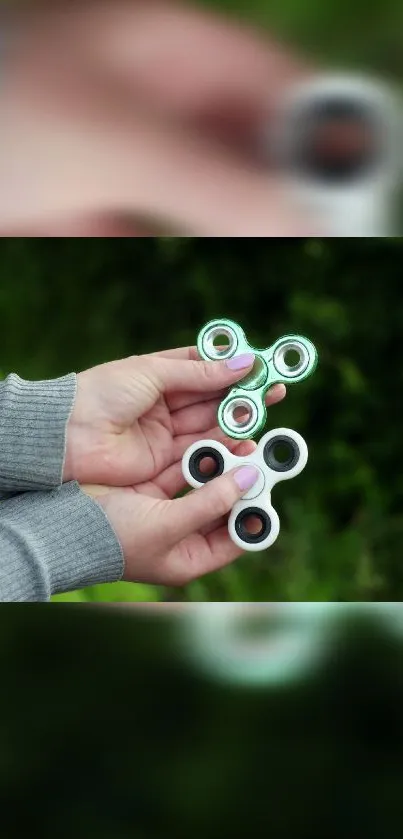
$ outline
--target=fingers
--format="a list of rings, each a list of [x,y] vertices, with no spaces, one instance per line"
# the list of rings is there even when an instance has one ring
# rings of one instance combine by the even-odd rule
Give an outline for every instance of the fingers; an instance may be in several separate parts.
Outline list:
[[[240,457],[244,457],[250,455],[255,451],[257,447],[257,443],[252,440],[239,441],[232,440],[227,444],[227,448],[234,454]]]
[[[173,413],[187,407],[193,406],[205,401],[206,397],[205,393],[185,391],[171,394],[166,394],[166,400],[172,414]],[[222,400],[226,392],[225,388],[209,393],[208,395],[210,399]]]
[[[192,433],[202,433],[213,426],[217,420],[217,411],[219,403],[218,399],[211,399],[183,409],[175,412],[171,416],[173,430],[174,436]]]
[[[97,168],[97,181],[90,184],[96,195],[91,198],[110,208],[114,206],[124,212],[133,212],[144,215],[160,225],[170,225],[173,231],[189,235],[223,237],[280,237],[315,235],[316,229],[312,220],[299,214],[290,204],[282,181],[249,162],[238,159],[222,147],[183,127],[160,121],[144,114],[128,120],[127,113],[120,118],[115,117],[107,143],[92,138],[92,159]]]
[[[271,406],[281,401],[285,398],[286,394],[286,388],[284,384],[277,384],[271,387],[266,396],[265,401],[266,406]]]
[[[206,429],[214,425],[217,415],[217,410],[221,399],[214,398],[204,401],[200,401],[197,403],[173,412],[171,416],[174,435],[180,435],[190,433],[204,433]],[[267,406],[271,406],[283,400],[286,394],[286,390],[285,386],[281,384],[277,384],[270,389],[265,400]]]
[[[2,165],[0,169],[0,220],[1,228],[18,231],[64,223],[68,220],[100,213],[135,215],[172,230],[200,236],[274,236],[313,235],[317,232],[307,219],[295,216],[278,180],[228,154],[220,142],[208,142],[192,116],[238,114],[238,122],[255,130],[253,115],[257,108],[264,115],[291,79],[299,79],[304,72],[303,63],[243,27],[190,8],[119,0],[115,2],[85,2],[67,14],[64,2],[53,14],[48,11],[36,25],[38,41],[34,39],[14,83],[15,72],[8,72],[8,87],[2,95]],[[121,83],[124,76],[131,85],[129,91]]]
[[[26,228],[8,229],[2,229],[1,237],[12,237],[54,238],[128,238],[147,237],[151,235],[144,227],[106,217],[90,216],[86,217],[68,218],[55,224],[49,223],[38,227],[34,225]]]
[[[206,536],[195,534],[179,543],[168,555],[164,563],[171,578],[171,584],[178,586],[184,585],[199,577],[216,571],[226,566],[242,555],[242,550],[229,538],[227,525],[219,525]]]
[[[114,4],[114,12],[106,17],[98,14],[95,22],[91,21],[91,33],[82,27],[80,33],[87,50],[93,51],[95,64],[104,70],[108,68],[116,80],[152,108],[183,121],[207,135],[223,141],[226,145],[253,157],[259,154],[259,135],[287,89],[312,72],[307,62],[268,35],[219,15],[183,5],[148,1],[141,3],[122,2]]]
[[[173,459],[175,462],[181,459],[187,448],[194,443],[200,440],[200,433],[196,434],[186,434],[175,437],[173,443]],[[229,438],[216,424],[214,426],[206,431],[204,436],[209,439],[215,440],[222,443],[227,447],[229,451],[234,452],[239,441]],[[253,441],[244,441],[248,443]]]
[[[168,506],[161,511],[161,516],[164,520],[159,522],[159,526],[165,528],[167,544],[173,546],[180,541],[212,523],[230,511],[235,503],[252,487],[258,478],[259,473],[255,466],[247,465],[231,471],[211,481],[201,488],[193,491],[183,497],[170,502]]]
[[[222,237],[278,237],[316,235],[317,227],[306,218],[297,217],[278,179],[268,176],[257,167],[234,159],[222,148],[209,143],[179,127],[154,121],[125,109],[117,114],[114,107],[108,112],[103,102],[104,113],[83,113],[76,120],[60,119],[57,125],[49,125],[48,115],[35,126],[37,142],[28,144],[27,135],[32,135],[32,123],[18,125],[9,120],[4,142],[6,159],[14,159],[14,167],[0,166],[0,224],[3,229],[16,230],[52,226],[54,222],[63,227],[66,218],[101,213],[131,214],[149,219],[149,225],[169,226],[175,234]],[[52,148],[52,156],[47,155],[49,144]],[[20,140],[15,148],[16,133]]]
[[[181,455],[180,459],[165,470],[155,479],[154,483],[163,494],[161,497],[172,499],[187,486],[182,470],[182,457]],[[232,440],[228,447],[231,452],[240,457],[245,457],[253,453],[257,449],[257,444],[253,441],[241,441],[240,443]],[[138,491],[143,491],[140,486]],[[183,455],[186,448],[184,448],[182,454]]]
[[[190,346],[186,347],[174,348],[155,352],[147,354],[147,357],[161,357],[171,359],[199,360],[199,355],[196,346]]]
[[[32,80],[33,89],[15,93],[12,88],[2,98],[2,164],[0,168],[0,225],[10,230],[64,224],[66,219],[104,214],[131,215],[148,220],[147,226],[157,224],[182,233],[203,236],[273,236],[314,235],[315,231],[307,220],[295,216],[279,182],[251,163],[241,162],[219,143],[209,142],[200,133],[161,113],[157,115],[145,100],[133,106],[133,100],[111,84],[97,83],[92,74],[86,75],[79,64],[75,73],[66,70],[65,81],[61,67],[53,80],[47,81],[51,71]]]
[[[127,81],[137,93],[141,94],[158,107],[166,107],[180,115],[198,112],[210,103],[243,106],[251,114],[266,108],[291,81],[298,80],[308,71],[306,62],[266,35],[262,35],[243,24],[237,24],[221,16],[183,4],[168,4],[164,2],[128,2],[124,0],[115,0],[113,6],[98,3],[92,15],[81,15],[75,37],[77,47],[81,45],[85,55],[93,55],[95,63],[110,70],[116,78]]]
[[[167,402],[171,412],[174,413],[191,406],[195,406],[205,401],[205,396],[203,393],[181,392],[167,395]],[[265,399],[265,404],[268,406],[273,405],[285,398],[286,394],[286,389],[285,385],[279,384],[272,387],[268,392]],[[215,399],[217,404],[226,396],[227,389],[224,388],[220,390],[209,394],[209,399]]]
[[[244,377],[251,369],[255,360],[253,354],[247,354],[235,356],[225,361],[210,361],[176,360],[161,358],[150,359],[148,376],[156,382],[160,392],[167,393],[177,391],[190,391],[206,393],[231,386]]]

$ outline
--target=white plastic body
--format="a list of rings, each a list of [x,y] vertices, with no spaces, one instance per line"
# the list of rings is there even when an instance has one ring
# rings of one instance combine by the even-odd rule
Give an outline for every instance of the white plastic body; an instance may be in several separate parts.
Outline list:
[[[186,617],[187,622],[186,645],[188,657],[196,667],[212,677],[231,684],[259,687],[282,685],[314,672],[330,651],[335,634],[334,617],[328,603],[296,603],[292,604],[266,603],[262,604],[228,603],[195,604]],[[259,631],[251,637],[245,629],[255,620],[259,621]]]
[[[393,200],[392,192],[385,183],[379,182],[346,188],[328,187],[322,190],[307,183],[292,181],[288,181],[285,186],[292,202],[298,211],[309,215],[317,233],[331,238],[336,237],[350,238],[388,237],[397,234],[397,221],[393,208]]]
[[[280,531],[280,523],[278,515],[271,503],[271,493],[274,486],[281,481],[292,479],[302,472],[306,465],[308,458],[308,450],[305,440],[296,431],[286,428],[277,428],[265,434],[261,439],[254,453],[248,456],[240,457],[230,452],[222,443],[212,440],[201,440],[189,447],[182,458],[182,469],[186,482],[195,489],[202,487],[206,483],[197,480],[192,474],[189,467],[191,457],[201,449],[207,447],[216,451],[222,456],[224,463],[224,474],[231,470],[242,466],[253,465],[259,469],[260,474],[259,479],[253,487],[245,493],[241,500],[236,502],[229,516],[228,527],[229,534],[234,543],[243,551],[262,551],[270,547],[276,540]],[[271,527],[267,537],[258,542],[248,542],[241,538],[236,529],[236,522],[239,514],[252,507],[266,513],[270,520]],[[286,471],[277,471],[269,466],[264,460],[263,453],[266,445],[277,437],[289,437],[299,451],[298,461]]]
[[[294,129],[295,115],[302,121],[304,113],[308,113],[312,105],[343,99],[348,102],[364,105],[374,116],[382,130],[385,150],[384,158],[374,170],[350,184],[342,185],[328,185],[309,178],[285,173],[285,188],[294,206],[318,224],[318,234],[340,237],[370,237],[394,235],[397,231],[397,218],[395,212],[397,189],[402,181],[402,149],[403,129],[402,108],[397,96],[388,86],[360,76],[356,77],[341,73],[322,77],[296,85],[283,103],[277,122],[273,146],[281,152],[290,150],[297,141]]]

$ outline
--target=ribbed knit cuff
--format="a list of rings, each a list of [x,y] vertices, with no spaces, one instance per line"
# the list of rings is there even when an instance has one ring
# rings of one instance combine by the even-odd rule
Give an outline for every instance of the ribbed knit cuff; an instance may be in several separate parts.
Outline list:
[[[52,489],[61,485],[64,465],[67,424],[73,407],[76,391],[76,375],[72,373],[59,379],[32,382],[26,381],[15,374],[10,374],[0,385],[0,490],[7,492]]]
[[[115,582],[122,578],[124,565],[123,553],[116,535],[101,507],[81,490],[77,482],[70,482],[53,491],[21,494],[0,503],[0,601],[48,601],[51,595],[104,582]]]

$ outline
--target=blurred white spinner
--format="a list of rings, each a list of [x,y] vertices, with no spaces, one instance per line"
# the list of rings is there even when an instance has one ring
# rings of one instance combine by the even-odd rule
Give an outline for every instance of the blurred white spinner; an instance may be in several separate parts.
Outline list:
[[[264,141],[284,175],[286,190],[295,206],[320,226],[316,234],[340,237],[370,237],[395,235],[397,224],[396,202],[398,190],[402,185],[403,133],[402,107],[399,96],[388,85],[366,77],[341,73],[316,77],[293,87],[279,108],[273,131],[268,132]]]

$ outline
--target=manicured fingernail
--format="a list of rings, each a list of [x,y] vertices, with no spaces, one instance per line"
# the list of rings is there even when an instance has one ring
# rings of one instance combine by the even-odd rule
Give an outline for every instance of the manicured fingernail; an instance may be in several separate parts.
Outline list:
[[[259,476],[259,473],[257,468],[253,466],[246,466],[242,467],[234,473],[234,478],[236,482],[240,489],[244,491],[250,489],[256,482]]]
[[[235,371],[241,370],[249,367],[254,363],[255,357],[253,353],[246,353],[234,357],[226,361],[226,364],[230,370]]]

